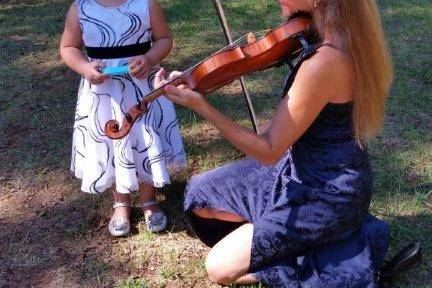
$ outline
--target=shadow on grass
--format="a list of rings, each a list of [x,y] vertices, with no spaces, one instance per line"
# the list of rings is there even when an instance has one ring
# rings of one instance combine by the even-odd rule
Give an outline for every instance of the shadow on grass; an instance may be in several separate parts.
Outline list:
[[[51,183],[49,177],[39,176],[47,170],[68,173],[71,135],[78,83],[78,77],[58,63],[46,63],[49,69],[40,64],[54,59],[46,59],[46,55],[56,55],[58,39],[70,1],[57,0],[53,1],[7,1],[1,2],[0,31],[0,44],[2,60],[2,76],[0,95],[0,184],[17,194],[27,192],[27,185],[36,185],[38,189]],[[372,150],[377,168],[378,199],[373,201],[387,207],[379,211],[392,226],[391,254],[414,240],[421,240],[428,261],[430,261],[432,232],[430,208],[423,208],[430,199],[423,197],[432,186],[425,170],[414,170],[410,161],[431,147],[418,142],[428,143],[431,120],[429,91],[431,86],[429,50],[423,45],[430,42],[430,30],[425,29],[430,18],[427,11],[431,6],[427,0],[419,0],[413,2],[384,0],[379,3],[385,8],[384,20],[394,52],[397,72],[395,87],[390,103],[390,122],[387,126],[388,133]],[[51,199],[51,195],[45,195],[52,203],[37,206],[34,211],[17,205],[12,218],[1,218],[0,243],[0,273],[0,286],[11,287],[48,283],[53,274],[65,274],[67,286],[109,286],[114,280],[134,273],[125,262],[120,263],[109,257],[116,241],[109,236],[105,225],[110,215],[111,197],[94,197],[63,189],[63,200]],[[178,69],[190,66],[221,47],[225,42],[210,1],[174,1],[162,0],[179,45],[167,62],[169,67]],[[240,35],[251,27],[272,26],[277,17],[271,12],[276,3],[256,7],[260,9],[246,9],[247,1],[225,1],[229,22]],[[176,233],[186,229],[182,211],[183,196],[186,180],[198,168],[192,167],[161,192],[162,206],[170,218],[169,231]],[[203,162],[225,162],[239,155],[225,156],[228,144],[219,138],[201,141],[188,137],[185,141],[189,155],[196,157],[204,153],[214,157],[207,157]],[[279,80],[264,82],[260,76],[250,77],[252,89],[260,89],[259,96],[253,97],[261,114],[270,112],[265,104],[278,102]],[[213,104],[239,121],[246,122],[248,118],[244,105],[231,93],[222,91],[209,97]],[[401,279],[401,287],[420,287],[432,283],[431,268],[424,264],[416,272]],[[187,127],[202,123],[202,119],[194,117],[193,113],[183,108],[178,108],[181,124]],[[142,212],[135,210],[133,216],[134,225],[142,219]],[[384,212],[390,206],[396,206],[394,211]],[[24,210],[35,215],[24,217]],[[400,206],[412,203],[413,209]],[[256,17],[260,12],[270,17]],[[195,17],[198,10],[202,15]]]
[[[59,63],[51,63],[54,67],[47,69],[42,69],[33,64],[48,60],[43,58],[45,50],[57,54],[57,49],[52,43],[58,41],[58,33],[62,30],[64,14],[70,3],[66,1],[45,2],[21,1],[4,10],[7,21],[6,25],[0,29],[0,34],[5,36],[0,42],[9,60],[5,61],[2,88],[0,95],[1,109],[3,114],[0,123],[0,161],[0,172],[7,177],[29,170],[53,170],[64,169],[69,166],[70,145],[78,82],[78,76]],[[206,39],[199,47],[205,47],[218,42],[216,36],[223,40],[222,32],[210,1],[165,1],[166,13],[172,23],[175,34],[179,33],[181,39],[188,39],[183,33],[205,31]],[[215,106],[226,112],[236,120],[247,122],[248,116],[242,95],[231,97],[231,93],[218,92],[209,97]],[[210,50],[204,49],[187,54],[182,51],[174,52],[173,58],[167,62],[170,67],[186,67],[209,55]],[[203,120],[184,108],[177,107],[182,126],[188,126],[203,122]],[[204,13],[199,17],[211,17],[206,21],[196,21],[196,15],[190,12],[197,10]],[[243,11],[234,0],[226,4],[234,11]],[[188,150],[196,150],[193,139],[186,139]],[[259,107],[266,95],[256,100]],[[212,152],[212,146],[208,146],[206,151],[215,154],[218,150]],[[188,28],[181,23],[189,23],[196,24]],[[21,15],[26,15],[24,20]]]
[[[17,217],[10,218],[1,223],[0,241],[1,245],[0,254],[0,287],[23,287],[27,285],[40,285],[55,284],[52,279],[59,281],[66,281],[70,288],[73,282],[80,286],[113,286],[116,280],[125,276],[141,275],[146,272],[146,267],[141,271],[129,263],[139,257],[136,251],[128,258],[118,262],[115,255],[123,251],[112,251],[112,247],[119,247],[119,241],[127,246],[127,242],[138,240],[118,239],[110,236],[107,227],[110,217],[110,210],[105,208],[110,206],[111,202],[109,195],[88,195],[77,192],[73,195],[65,195],[59,199],[54,199],[41,205],[24,219]],[[182,211],[184,182],[175,182],[170,186],[163,189],[159,196],[162,200],[160,205],[166,212],[169,219],[168,231],[160,234],[184,232],[186,226]],[[148,232],[138,231],[146,228],[143,224],[143,215],[139,208],[134,208],[131,217],[132,228],[131,235],[139,234],[152,240],[154,236],[146,236]],[[60,282],[59,287],[64,287]]]
[[[425,212],[416,215],[396,216],[392,215],[388,215],[388,223],[390,224],[391,230],[390,249],[387,255],[387,259],[389,259],[402,249],[406,247],[409,243],[419,242],[421,243],[423,256],[423,263],[410,271],[401,275],[396,279],[395,288],[400,287],[430,287],[428,286],[432,281],[432,268],[430,265],[430,258],[432,251],[432,245],[430,241],[432,237],[432,214]],[[421,275],[421,277],[412,277],[413,274],[417,275]]]
[[[87,198],[83,194],[73,200],[62,202],[55,202],[41,208],[34,212],[35,215],[24,220],[18,219],[10,220],[3,225],[1,240],[4,245],[1,253],[2,263],[0,267],[3,273],[2,278],[5,283],[0,284],[12,287],[20,286],[19,283],[24,284],[36,283],[43,280],[45,272],[51,270],[55,271],[60,268],[77,267],[84,261],[86,251],[90,251],[89,247],[101,241],[112,241],[107,235],[99,234],[96,228],[98,222],[103,218],[99,209],[102,204],[102,198]],[[96,275],[84,275],[80,277],[93,277]]]
[[[109,236],[105,225],[109,219],[104,207],[110,204],[106,197],[94,197],[87,195],[79,195],[71,201],[66,202],[54,202],[40,210],[33,216],[23,221],[16,219],[3,224],[4,229],[0,235],[1,242],[5,244],[0,251],[2,261],[0,265],[0,273],[1,277],[0,286],[5,287],[12,287],[50,283],[48,278],[63,272],[69,283],[79,283],[79,285],[113,285],[118,275],[128,275],[139,274],[144,271],[132,270],[127,261],[117,262],[110,247],[119,241]],[[412,241],[421,241],[425,256],[429,254],[432,248],[430,241],[432,234],[432,215],[428,213],[421,213],[417,215],[387,215],[387,219],[391,227],[391,248],[388,256],[392,255]],[[160,193],[164,199],[162,206],[168,214],[170,221],[169,229],[173,234],[185,230],[185,224],[181,210],[184,186],[184,182],[178,182]],[[397,287],[407,287],[415,283],[416,287],[423,287],[424,282],[418,283],[408,274],[404,274],[398,281]],[[432,274],[427,262],[414,271],[423,275],[421,282],[427,279],[432,280]],[[132,223],[136,224],[142,216],[141,212],[134,211]]]

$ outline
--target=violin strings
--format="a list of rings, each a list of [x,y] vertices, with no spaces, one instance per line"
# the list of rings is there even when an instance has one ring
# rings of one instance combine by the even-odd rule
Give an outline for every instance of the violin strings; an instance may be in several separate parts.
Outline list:
[[[265,34],[269,32],[270,30],[271,29],[266,29],[264,30],[252,31],[247,34],[246,34],[242,36],[236,40],[230,45],[227,46],[231,46],[235,45],[241,41],[247,38],[250,33],[255,34],[253,35],[257,34],[261,34],[259,33]],[[264,37],[265,36],[260,36],[260,39]]]
[[[264,30],[252,31],[248,33],[237,39],[230,44],[229,44],[217,51],[212,54],[203,60],[190,67],[181,73],[183,73],[183,74],[192,70],[205,61],[210,58],[215,54],[222,52],[225,50],[235,47],[241,41],[247,38],[249,34],[250,33],[256,34],[261,33],[265,34],[269,32],[272,29],[266,29]],[[264,37],[265,36],[261,36],[260,39]]]

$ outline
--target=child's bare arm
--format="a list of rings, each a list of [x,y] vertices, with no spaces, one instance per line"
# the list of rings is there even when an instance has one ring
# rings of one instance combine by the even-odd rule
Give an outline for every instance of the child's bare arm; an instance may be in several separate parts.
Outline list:
[[[70,8],[67,14],[66,18],[64,31],[61,39],[60,46],[60,53],[63,59],[68,66],[73,70],[80,74],[83,74],[83,70],[82,67],[89,62],[84,56],[81,52],[82,41],[82,37],[78,21],[78,19],[76,3],[73,3]]]
[[[85,76],[90,83],[95,84],[100,84],[105,81],[106,77],[99,72],[97,68],[103,67],[103,64],[99,62],[89,62],[80,50],[82,45],[82,35],[78,20],[76,3],[73,3],[69,10],[66,18],[64,31],[60,43],[60,53],[67,66],[78,73]]]
[[[161,8],[156,2],[155,0],[149,0],[149,5],[150,19],[152,31],[152,35],[153,45],[151,49],[142,57],[137,57],[130,62],[131,70],[131,74],[136,77],[139,78],[145,77],[150,68],[159,63],[169,54],[172,48],[173,42],[172,35],[164,16],[163,12]]]
[[[150,0],[150,9],[151,21],[152,33],[153,47],[146,55],[154,65],[162,61],[170,52],[172,48],[173,44],[172,34],[166,21],[163,12],[161,8],[154,0]]]

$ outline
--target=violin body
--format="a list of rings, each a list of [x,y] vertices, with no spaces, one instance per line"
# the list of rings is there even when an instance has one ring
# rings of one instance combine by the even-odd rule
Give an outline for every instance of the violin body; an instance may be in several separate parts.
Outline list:
[[[282,61],[293,57],[293,52],[297,52],[302,46],[298,41],[292,41],[292,37],[304,33],[311,32],[310,27],[312,23],[311,19],[303,17],[299,17],[267,33],[267,35],[257,41],[242,47],[238,47],[217,53],[205,60],[193,70],[185,76],[188,87],[192,90],[197,91],[204,95],[214,91],[232,82],[239,77],[250,73],[267,69],[273,67]]]
[[[127,135],[135,121],[145,113],[147,112],[147,104],[165,93],[164,88],[167,84],[177,86],[185,84],[192,90],[199,92],[204,95],[214,91],[232,82],[236,79],[244,75],[273,67],[286,60],[294,58],[301,50],[302,46],[296,36],[302,36],[306,38],[314,37],[314,33],[312,27],[312,19],[307,16],[300,15],[290,20],[286,23],[270,31],[263,37],[251,43],[241,46],[229,47],[221,51],[214,54],[183,73],[180,77],[153,91],[128,111],[123,120],[121,129],[117,120],[112,120],[107,123],[105,127],[105,132],[107,136],[113,139],[120,139]]]

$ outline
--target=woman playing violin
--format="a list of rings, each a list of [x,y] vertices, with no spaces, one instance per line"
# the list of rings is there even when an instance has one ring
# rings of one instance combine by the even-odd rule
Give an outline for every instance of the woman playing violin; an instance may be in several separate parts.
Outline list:
[[[372,194],[372,172],[365,145],[380,129],[392,76],[392,68],[375,0],[278,0],[283,14],[287,19],[296,11],[305,11],[312,15],[320,40],[313,54],[302,61],[287,93],[280,104],[275,117],[260,129],[259,135],[227,118],[206,101],[202,95],[185,87],[166,86],[167,97],[174,102],[192,109],[209,121],[237,148],[248,156],[244,159],[193,177],[188,184],[185,199],[185,209],[199,238],[212,247],[206,259],[206,267],[210,280],[221,284],[262,282],[274,287],[377,287],[376,273],[382,262],[388,243],[388,229],[387,224],[367,214]],[[167,83],[161,70],[156,78],[160,85]],[[179,74],[172,72],[171,79]]]

